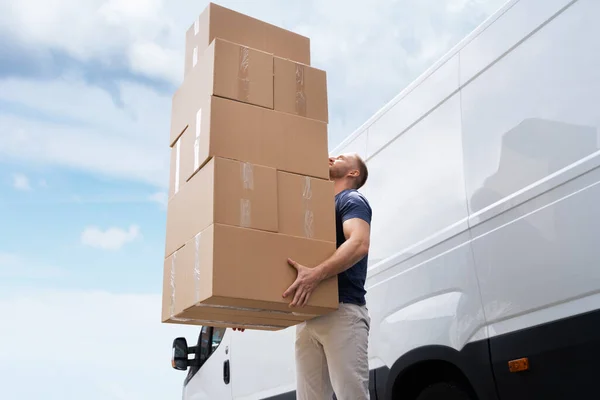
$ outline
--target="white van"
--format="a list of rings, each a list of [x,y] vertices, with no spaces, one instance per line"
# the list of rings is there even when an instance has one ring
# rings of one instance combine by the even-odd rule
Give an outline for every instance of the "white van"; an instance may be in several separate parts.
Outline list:
[[[364,191],[374,210],[366,301],[372,318],[370,342],[371,399],[472,399],[600,399],[598,380],[600,371],[600,82],[600,0],[515,0],[508,3],[341,144],[332,153],[355,151],[366,158],[371,173]],[[278,332],[247,331],[242,333],[204,327],[185,381],[183,399],[295,399],[294,327]],[[174,352],[188,360],[184,342],[176,339]]]

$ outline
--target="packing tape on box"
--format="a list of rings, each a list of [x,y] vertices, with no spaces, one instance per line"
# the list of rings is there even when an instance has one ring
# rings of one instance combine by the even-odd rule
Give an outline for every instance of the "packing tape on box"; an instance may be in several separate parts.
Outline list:
[[[240,201],[240,226],[246,228],[250,227],[251,225],[251,203],[249,199],[241,198]]]
[[[194,35],[198,35],[200,26],[199,16],[194,22]]]
[[[252,164],[245,162],[240,164],[241,174],[242,186],[244,190],[244,194],[250,190],[254,190],[254,175],[253,171],[254,169]],[[240,221],[239,225],[246,228],[251,226],[251,200],[243,196],[240,200]]]
[[[261,312],[268,313],[276,315],[288,315],[286,316],[292,315],[302,317],[315,317],[319,315],[315,314],[301,313],[293,312],[289,312],[277,310],[271,310],[258,308],[246,307],[229,306],[206,304],[196,304],[196,307],[211,308],[217,309],[238,311],[251,312]]]
[[[246,162],[242,162],[244,163],[241,163],[241,175],[243,186],[244,189],[249,190],[254,190],[254,169],[252,164]]]
[[[305,82],[305,69],[303,65],[299,64],[295,64],[295,77],[296,81],[295,100],[295,113],[301,116],[306,117],[306,105]]]
[[[175,274],[177,251],[175,251],[172,256],[171,258],[170,281],[171,290],[170,303],[170,314],[171,318],[174,316],[175,312],[175,294],[176,290],[175,283]]]
[[[198,59],[198,46],[197,46],[193,48],[192,63],[192,67],[195,67],[197,65]]]
[[[314,214],[312,210],[311,203],[312,195],[311,178],[306,175],[303,193],[304,215],[304,233],[307,238],[314,238]]]
[[[250,54],[249,48],[244,46],[240,46],[239,51],[239,57],[238,80],[238,99],[244,101],[249,101],[250,83],[249,77]]]
[[[176,143],[176,150],[175,148],[176,154],[175,173],[174,194],[177,194],[179,190],[180,186],[180,159],[181,149],[180,151],[181,145],[180,147],[181,142],[180,138],[179,138]]]
[[[202,110],[201,108],[197,111],[196,116],[195,136],[194,147],[194,173],[200,166],[200,139],[202,119]]]
[[[195,243],[194,271],[194,286],[195,302],[200,302],[200,246],[201,232],[196,235],[194,239]]]

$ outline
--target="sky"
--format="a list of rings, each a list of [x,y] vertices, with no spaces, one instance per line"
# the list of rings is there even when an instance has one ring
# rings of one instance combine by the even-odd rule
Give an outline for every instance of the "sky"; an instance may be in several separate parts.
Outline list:
[[[199,328],[160,324],[169,155],[168,142],[172,94],[182,81],[185,31],[207,5],[207,0],[0,0],[0,316],[0,399],[157,400],[180,398],[184,374],[170,368],[172,338],[183,336],[195,344]],[[329,143],[332,149],[502,5],[505,0],[302,0],[221,0],[219,4],[310,37],[312,65],[327,71],[330,118]]]

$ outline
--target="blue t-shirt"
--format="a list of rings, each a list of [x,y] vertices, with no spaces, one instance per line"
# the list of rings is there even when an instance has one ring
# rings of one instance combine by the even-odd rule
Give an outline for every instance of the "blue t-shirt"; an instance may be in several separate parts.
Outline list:
[[[348,189],[338,193],[335,197],[337,247],[340,247],[346,240],[343,230],[343,222],[350,219],[359,218],[370,224],[372,216],[372,210],[366,198],[356,190],[352,189]],[[360,305],[364,305],[366,292],[364,288],[365,284],[367,271],[368,255],[348,269],[338,275],[339,302],[350,303]]]

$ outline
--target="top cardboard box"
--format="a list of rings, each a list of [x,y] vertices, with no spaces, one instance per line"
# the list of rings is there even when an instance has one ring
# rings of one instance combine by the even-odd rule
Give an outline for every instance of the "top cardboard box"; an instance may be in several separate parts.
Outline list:
[[[200,101],[211,95],[234,100],[270,109],[274,109],[274,86],[273,69],[274,65],[273,56],[267,53],[222,40],[217,38],[207,49],[198,56],[193,68],[173,96],[171,121],[170,146],[174,144],[189,123],[189,116],[197,110]]]
[[[215,4],[210,2],[209,4],[190,28],[186,31],[186,42],[184,76],[188,74],[193,66],[194,52],[201,53],[210,45],[216,37],[255,49],[271,53],[277,56],[310,65],[310,39],[306,37]]]

